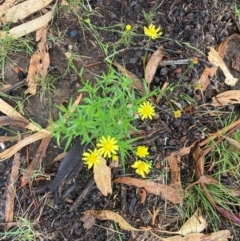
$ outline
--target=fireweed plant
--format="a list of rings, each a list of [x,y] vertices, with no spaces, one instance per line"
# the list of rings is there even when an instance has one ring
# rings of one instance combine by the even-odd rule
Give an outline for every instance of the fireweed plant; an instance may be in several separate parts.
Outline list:
[[[139,132],[133,124],[134,120],[139,119],[143,121],[146,119],[150,119],[156,114],[153,105],[147,99],[152,96],[157,96],[158,90],[150,92],[145,85],[146,93],[143,97],[137,95],[133,87],[133,81],[130,79],[117,73],[113,68],[110,68],[108,73],[96,78],[96,85],[92,84],[88,81],[83,82],[83,87],[79,92],[87,94],[78,106],[74,106],[71,99],[67,107],[63,106],[58,106],[60,111],[58,120],[51,125],[52,134],[56,139],[59,146],[61,141],[66,141],[65,151],[68,148],[72,140],[78,136],[82,136],[81,143],[92,143],[93,148],[86,150],[83,155],[83,160],[89,169],[96,164],[101,163],[101,157],[110,160],[117,160],[116,155],[119,155],[122,163],[123,170],[125,170],[125,161],[127,153],[136,153],[131,144],[138,139],[131,137],[130,132]],[[141,165],[133,167],[140,171],[138,173],[142,176],[142,170],[147,174],[150,169],[149,163],[147,167]],[[148,155],[148,150],[142,149],[138,149],[139,157]]]

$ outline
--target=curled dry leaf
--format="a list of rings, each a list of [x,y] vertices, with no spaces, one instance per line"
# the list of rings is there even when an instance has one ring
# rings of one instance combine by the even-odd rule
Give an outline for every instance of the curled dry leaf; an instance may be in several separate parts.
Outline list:
[[[146,198],[146,193],[145,189],[141,188],[139,188],[137,192],[137,193],[140,197],[140,203],[143,204],[145,202]]]
[[[213,102],[212,101],[211,105],[216,106],[224,106],[234,104],[239,104],[240,102],[240,90],[231,90],[222,93],[212,98]]]
[[[132,185],[140,188],[144,188],[147,192],[152,193],[152,194],[161,196],[169,201],[173,203],[180,203],[182,202],[182,198],[180,194],[173,188],[170,186],[169,186],[162,184],[157,183],[152,181],[139,179],[135,178],[127,177],[119,177],[114,180],[114,182],[128,185]]]
[[[94,211],[96,210],[90,210],[85,213],[89,213],[94,216],[94,218],[102,220],[111,220],[115,222],[119,225],[121,229],[128,231],[144,231],[141,229],[137,229],[133,227],[128,223],[125,220],[122,216],[112,211],[106,210]]]
[[[102,193],[105,196],[112,193],[111,178],[111,169],[106,164],[106,160],[103,158],[101,158],[101,164],[94,165],[94,179],[98,188]]]
[[[186,235],[192,233],[198,233],[204,230],[207,226],[207,221],[203,218],[201,210],[199,209],[186,221],[177,233],[178,233],[185,236]]]
[[[231,73],[229,71],[223,60],[220,56],[219,54],[214,48],[210,47],[210,51],[208,56],[208,60],[213,64],[220,67],[223,72],[225,76],[225,82],[226,84],[231,86],[235,86],[235,85],[238,80],[238,79],[233,77]]]
[[[163,56],[164,58],[163,46],[160,46],[152,55],[149,60],[146,66],[145,73],[145,79],[147,84],[150,85],[153,79],[157,69],[159,65],[162,60]]]

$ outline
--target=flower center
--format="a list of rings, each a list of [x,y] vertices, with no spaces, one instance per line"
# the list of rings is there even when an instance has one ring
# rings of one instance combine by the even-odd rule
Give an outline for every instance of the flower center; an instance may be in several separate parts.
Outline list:
[[[151,108],[149,107],[145,107],[144,111],[145,113],[145,114],[149,115],[151,112]]]
[[[145,169],[145,164],[144,163],[140,163],[138,166],[138,168],[140,171],[144,171]]]
[[[90,155],[88,159],[90,163],[95,163],[96,159],[97,158],[93,155]]]
[[[104,145],[104,149],[109,151],[110,149],[111,151],[112,147],[111,143],[107,143]]]

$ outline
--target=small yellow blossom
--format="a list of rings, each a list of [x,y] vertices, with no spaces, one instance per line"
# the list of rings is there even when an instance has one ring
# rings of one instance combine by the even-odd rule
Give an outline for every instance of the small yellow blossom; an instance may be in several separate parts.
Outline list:
[[[118,156],[117,155],[113,155],[112,157],[112,161],[118,161]]]
[[[155,30],[155,26],[152,24],[150,24],[148,28],[146,27],[144,27],[144,34],[150,38],[153,39],[159,38],[162,34],[161,29],[160,27],[156,29]]]
[[[143,121],[145,119],[147,118],[152,119],[152,118],[155,114],[154,106],[149,102],[147,101],[146,100],[143,104],[142,103],[138,109],[138,113]]]
[[[111,158],[113,154],[114,155],[115,155],[117,150],[118,150],[118,147],[116,139],[109,136],[106,138],[103,136],[102,136],[99,141],[99,143],[97,143],[97,147],[99,148],[99,153],[101,156],[102,154],[105,159],[106,157]]]
[[[125,29],[126,31],[130,31],[132,28],[132,26],[128,24],[129,25],[126,25]]]
[[[149,147],[143,146],[138,146],[136,153],[136,154],[138,157],[143,158],[149,155],[148,148]]]
[[[138,174],[144,178],[145,178],[145,174],[148,174],[149,173],[151,168],[151,164],[147,163],[143,161],[138,160],[136,161],[135,161],[133,165],[130,166],[134,168],[137,170],[135,170],[137,174]]]
[[[86,164],[88,165],[88,169],[89,169],[93,166],[97,164],[101,164],[101,161],[99,153],[97,149],[95,149],[92,151],[93,150],[88,149],[88,151],[83,153],[83,156],[85,157],[82,158],[85,163]]]
[[[175,118],[180,118],[181,116],[181,110],[178,110],[173,112]]]
[[[198,64],[198,58],[197,57],[193,57],[191,60],[191,64],[196,65]]]

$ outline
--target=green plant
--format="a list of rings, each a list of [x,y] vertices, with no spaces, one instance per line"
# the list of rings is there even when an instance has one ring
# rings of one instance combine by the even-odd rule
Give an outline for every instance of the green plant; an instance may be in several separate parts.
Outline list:
[[[97,84],[94,86],[87,81],[84,82],[84,87],[79,91],[88,95],[83,98],[81,105],[73,106],[72,100],[70,101],[68,107],[58,106],[59,110],[60,110],[59,119],[51,125],[52,134],[57,140],[59,145],[61,140],[66,140],[66,150],[74,137],[82,136],[82,143],[88,143],[100,138],[103,136],[107,137],[108,136],[114,137],[118,142],[119,149],[122,160],[124,160],[128,151],[132,150],[131,144],[136,139],[132,139],[130,133],[132,131],[138,131],[132,123],[136,118],[137,109],[142,102],[157,92],[155,91],[147,94],[141,98],[137,97],[132,87],[133,83],[131,79],[120,75],[111,67],[108,73],[97,79]],[[74,112],[71,111],[75,108]]]
[[[239,8],[238,10],[236,3],[234,6],[234,13],[238,20],[239,23],[240,21],[240,13]]]
[[[3,233],[0,233],[0,240],[4,240],[7,238],[11,240],[12,241],[20,241],[18,240],[25,241],[35,241],[35,232],[29,220],[28,220],[24,218],[18,217],[16,221],[17,221],[17,226]]]

